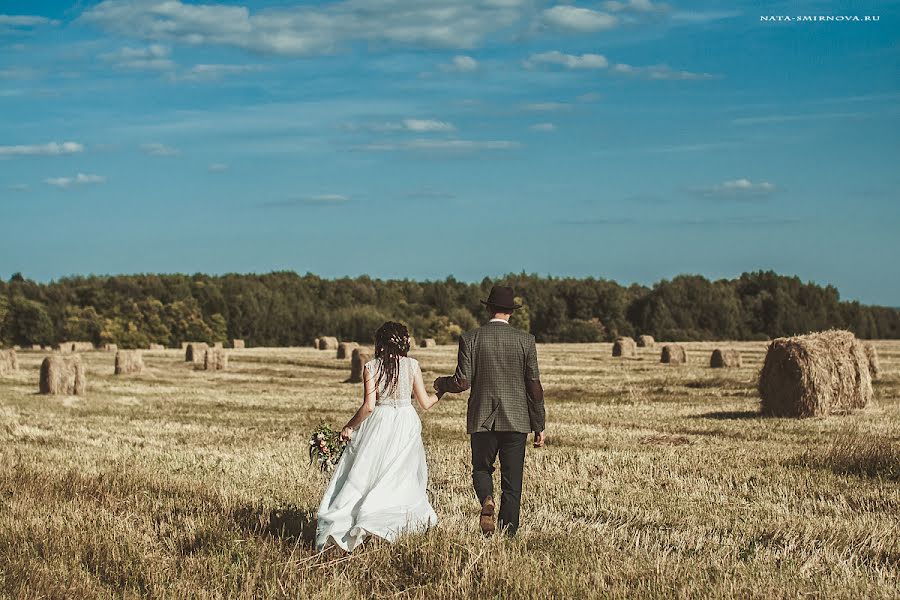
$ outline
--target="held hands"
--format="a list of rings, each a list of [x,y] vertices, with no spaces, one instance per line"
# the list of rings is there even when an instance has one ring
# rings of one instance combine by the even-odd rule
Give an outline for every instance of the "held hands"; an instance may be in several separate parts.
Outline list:
[[[343,442],[347,442],[351,440],[353,433],[353,429],[346,425],[340,432],[340,440]]]
[[[545,440],[545,431],[539,432],[534,432],[534,437],[533,448],[540,448],[544,446]]]

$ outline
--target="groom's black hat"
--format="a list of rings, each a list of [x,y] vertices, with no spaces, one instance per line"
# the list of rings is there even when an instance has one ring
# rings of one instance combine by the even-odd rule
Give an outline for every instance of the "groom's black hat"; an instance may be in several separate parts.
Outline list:
[[[512,287],[500,286],[493,286],[487,300],[481,300],[481,302],[489,307],[508,311],[512,311],[523,307],[515,302],[514,293]]]

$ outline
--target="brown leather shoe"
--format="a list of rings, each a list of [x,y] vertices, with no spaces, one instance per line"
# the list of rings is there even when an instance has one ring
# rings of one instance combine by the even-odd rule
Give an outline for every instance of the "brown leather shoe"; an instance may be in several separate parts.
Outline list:
[[[490,535],[495,531],[495,522],[494,518],[495,512],[495,503],[492,497],[488,496],[482,505],[480,516],[480,526],[483,534]]]

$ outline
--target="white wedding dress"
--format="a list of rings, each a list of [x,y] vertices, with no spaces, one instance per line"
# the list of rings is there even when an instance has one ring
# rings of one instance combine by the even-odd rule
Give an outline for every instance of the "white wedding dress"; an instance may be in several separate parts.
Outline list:
[[[319,507],[316,540],[317,551],[334,544],[350,552],[370,534],[392,542],[403,531],[421,531],[437,523],[437,517],[426,495],[428,473],[419,417],[412,403],[413,379],[420,368],[416,359],[401,356],[397,389],[388,397],[382,384],[377,391],[375,409],[358,428],[337,465]],[[373,380],[377,378],[380,359],[376,358],[365,365]]]

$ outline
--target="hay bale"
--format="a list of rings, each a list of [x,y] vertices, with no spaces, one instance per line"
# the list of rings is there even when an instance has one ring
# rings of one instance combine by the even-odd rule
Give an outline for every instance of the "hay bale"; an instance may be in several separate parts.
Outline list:
[[[204,351],[203,370],[213,370],[217,371],[222,370],[226,370],[228,366],[228,356],[224,349],[218,348],[211,348]]]
[[[710,368],[740,368],[742,365],[742,359],[741,355],[737,350],[716,348],[712,352],[710,360]]]
[[[339,359],[347,359],[351,357],[353,350],[359,347],[359,344],[355,342],[340,342],[337,349],[336,358]]]
[[[222,349],[224,348],[224,346],[223,342],[216,342],[213,344],[213,348]]]
[[[313,344],[313,348],[318,350],[319,349],[320,337],[319,339],[318,337],[314,339]]]
[[[864,407],[872,400],[873,394],[869,366],[864,347],[850,331],[831,330],[808,335],[775,339],[769,345],[759,377],[758,386],[763,414],[777,416],[806,417],[833,414]]]
[[[880,365],[877,350],[871,342],[863,342],[863,347],[867,360],[870,376],[872,380],[877,380],[880,376]]]
[[[337,338],[332,336],[327,336],[318,338],[318,350],[337,350],[339,342]]]
[[[432,348],[437,346],[435,339],[431,338],[427,338],[423,340],[422,345],[423,348]]]
[[[121,350],[116,352],[114,373],[117,375],[141,373],[143,369],[144,365],[141,352],[136,350]]]
[[[73,352],[74,350],[72,342],[64,341],[58,343],[57,348],[60,352],[65,353]]]
[[[9,374],[18,371],[18,366],[16,350],[14,349],[10,349],[6,350],[0,350],[0,376]]]
[[[232,348],[237,349],[244,349],[245,347],[245,341],[241,339],[233,339],[232,342]]]
[[[186,350],[189,343],[189,342],[182,341],[180,344],[182,350]]]
[[[629,337],[618,337],[613,344],[612,353],[613,357],[635,357],[637,353],[635,341]]]
[[[411,336],[409,336],[409,344],[411,349],[417,347],[417,342],[415,337]]]
[[[655,341],[653,337],[649,335],[640,335],[637,339],[637,346],[647,348],[655,348]]]
[[[684,347],[678,344],[666,344],[662,347],[661,356],[661,363],[674,364],[682,364],[687,362],[687,355]]]
[[[148,349],[152,351],[164,350],[165,346],[161,344],[156,344],[150,343]]]
[[[93,351],[95,348],[92,342],[84,341],[76,341],[71,343],[72,345],[72,351],[75,352]]]
[[[105,351],[111,352],[116,351],[118,351],[118,347],[117,344],[113,344],[107,343],[108,344],[104,344],[103,349]]]
[[[42,363],[40,369],[39,390],[41,394],[58,395],[83,395],[86,391],[86,380],[84,367],[79,354],[69,356],[52,355],[45,358]]]
[[[39,351],[43,349],[41,345],[39,344],[32,344],[31,346],[31,350],[34,351]]]
[[[204,361],[204,353],[209,347],[207,343],[197,342],[192,342],[187,344],[185,351],[185,362],[200,363]]]
[[[351,359],[351,372],[349,381],[352,383],[358,383],[362,382],[362,377],[364,365],[372,359],[372,352],[368,349],[358,347],[353,349]]]

